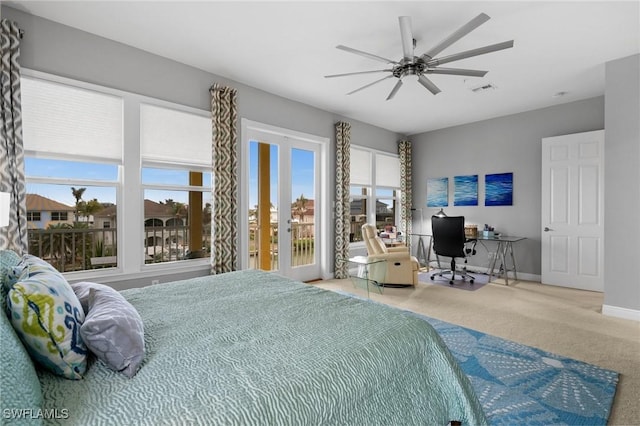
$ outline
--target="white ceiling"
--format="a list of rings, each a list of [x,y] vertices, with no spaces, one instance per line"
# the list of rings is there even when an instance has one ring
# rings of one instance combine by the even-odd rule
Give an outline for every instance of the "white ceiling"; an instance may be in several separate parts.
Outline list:
[[[412,134],[597,96],[604,94],[604,62],[640,52],[640,9],[637,1],[606,1],[534,2],[436,1],[403,2],[391,1],[312,2],[122,1],[5,1],[8,6],[142,49],[278,95],[400,133]],[[392,78],[350,96],[346,93],[386,75],[370,75],[325,79],[323,75],[385,68],[384,64],[334,48],[340,44],[396,60],[402,57],[398,16],[411,16],[418,56],[483,11],[493,18],[438,55],[443,56],[512,39],[516,42],[514,48],[449,63],[446,67],[470,68],[490,71],[484,78],[437,75],[428,77],[443,91],[434,97],[412,77],[405,78],[403,87],[391,101],[384,101],[396,82]],[[476,93],[469,89],[491,82],[498,89]],[[568,92],[564,97],[552,97],[556,92]]]

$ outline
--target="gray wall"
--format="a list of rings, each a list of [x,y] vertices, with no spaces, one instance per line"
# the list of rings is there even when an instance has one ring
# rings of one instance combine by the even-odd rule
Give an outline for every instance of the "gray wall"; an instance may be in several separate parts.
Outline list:
[[[449,206],[443,210],[449,215],[463,215],[468,223],[478,224],[480,228],[486,223],[495,227],[497,231],[510,235],[527,237],[526,240],[513,244],[519,272],[534,275],[528,279],[539,278],[541,271],[541,138],[600,129],[604,129],[604,97],[599,97],[579,101],[415,135],[409,138],[413,144],[413,207],[423,209],[425,233],[430,230],[430,217],[440,209],[426,207],[426,187],[428,178],[449,177]],[[513,206],[484,207],[484,174],[513,172],[514,185]],[[453,207],[453,177],[457,175],[469,175],[478,174],[478,206]],[[480,249],[472,262],[476,264],[488,265],[487,251]],[[420,225],[414,222],[414,230],[419,231]],[[419,214],[414,216],[414,221],[419,221]]]
[[[631,309],[640,311],[640,281],[637,265],[640,255],[640,246],[638,239],[640,232],[640,136],[640,54],[606,63],[605,71],[606,78],[605,101],[605,262],[605,305]]]
[[[210,108],[209,88],[215,81],[238,89],[238,117],[329,138],[330,142],[328,163],[330,170],[335,170],[335,122],[342,120],[350,121],[352,128],[352,143],[388,152],[397,152],[397,141],[401,139],[402,135],[280,97],[198,69],[119,43],[10,8],[2,6],[2,17],[16,21],[25,32],[21,45],[20,63],[22,67],[135,93],[206,110]],[[335,174],[329,173],[329,197],[334,198]],[[330,247],[334,241],[333,222],[331,228],[325,231],[330,233]],[[118,283],[110,283],[118,288]],[[331,260],[330,270],[334,269]]]

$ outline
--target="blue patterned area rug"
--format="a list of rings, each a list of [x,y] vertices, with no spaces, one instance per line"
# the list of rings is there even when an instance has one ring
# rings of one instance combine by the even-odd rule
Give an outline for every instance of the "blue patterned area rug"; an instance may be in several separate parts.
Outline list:
[[[618,373],[576,360],[557,355],[524,345],[421,315],[412,313],[430,323],[438,332],[470,380],[491,425],[606,425],[610,412],[618,381]]]
[[[606,425],[614,398],[619,376],[617,372],[480,332],[405,310],[408,313],[429,322],[437,331],[471,382],[491,425],[509,426],[518,425],[536,426],[559,425],[575,426],[584,425]],[[381,303],[342,291],[335,292],[373,303]]]

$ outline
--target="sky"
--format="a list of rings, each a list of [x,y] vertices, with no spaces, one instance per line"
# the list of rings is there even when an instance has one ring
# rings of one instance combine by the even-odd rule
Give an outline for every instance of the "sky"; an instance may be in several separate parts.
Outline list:
[[[293,148],[291,155],[291,202],[293,202],[302,195],[307,199],[311,200],[316,198],[314,183],[314,152]],[[258,183],[258,143],[251,140],[249,150],[249,207],[252,208],[257,205]],[[279,145],[270,145],[271,202],[276,208],[278,204],[277,198],[279,181],[278,164],[278,157]]]
[[[27,177],[40,177],[70,179],[71,183],[62,185],[27,183],[27,193],[37,194],[73,207],[76,201],[70,187],[86,188],[82,198],[85,202],[96,198],[99,202],[116,203],[116,186],[97,186],[73,183],[73,179],[93,180],[109,184],[118,182],[118,166],[110,164],[86,163],[62,160],[43,159],[29,157],[25,159],[25,170]],[[314,199],[314,152],[298,149],[292,149],[292,171],[291,202],[295,201],[302,194],[308,199]],[[188,172],[144,167],[142,175],[143,184],[155,184],[188,185]],[[257,143],[251,141],[250,150],[249,207],[253,208],[257,203]],[[188,203],[188,191],[145,190],[145,198],[158,202],[171,198],[176,202]],[[271,145],[271,196],[273,205],[277,207],[277,192],[279,179],[278,168],[278,145]],[[203,178],[203,184],[210,187],[211,175],[207,172]],[[205,195],[205,202],[211,202],[210,196]]]

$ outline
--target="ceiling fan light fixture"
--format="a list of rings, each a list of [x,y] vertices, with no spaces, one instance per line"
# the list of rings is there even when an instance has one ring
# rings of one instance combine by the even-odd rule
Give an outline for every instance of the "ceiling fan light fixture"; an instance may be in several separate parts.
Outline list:
[[[465,51],[443,57],[434,57],[485,22],[490,19],[488,15],[481,13],[443,40],[421,55],[415,57],[416,40],[413,36],[410,17],[406,16],[399,17],[399,22],[403,57],[398,62],[387,58],[341,45],[335,46],[339,49],[391,65],[391,69],[345,73],[324,76],[328,78],[382,72],[390,72],[391,74],[348,93],[350,95],[380,82],[388,78],[395,77],[398,81],[387,98],[388,101],[393,98],[402,85],[402,78],[411,75],[415,75],[422,86],[434,95],[441,91],[430,79],[426,78],[426,74],[438,74],[475,77],[484,77],[488,71],[456,68],[450,68],[440,67],[440,65],[513,47],[513,40]],[[484,88],[480,87],[476,90],[495,89],[495,85]]]

